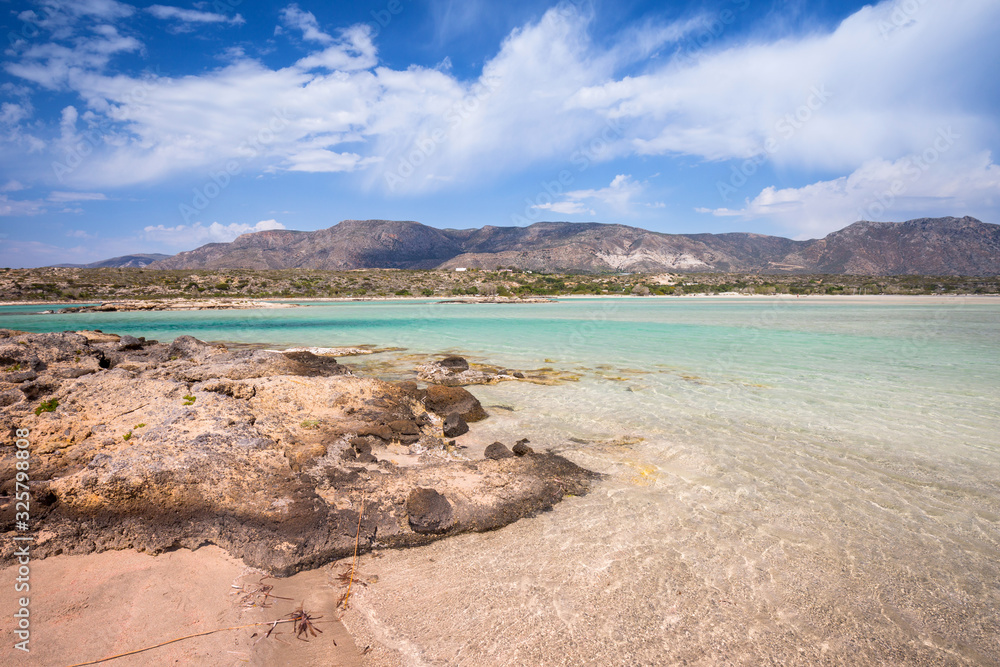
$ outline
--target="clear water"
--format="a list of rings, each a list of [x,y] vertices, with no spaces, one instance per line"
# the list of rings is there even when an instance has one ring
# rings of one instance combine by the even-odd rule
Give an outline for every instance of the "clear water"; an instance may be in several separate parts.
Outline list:
[[[536,448],[552,448],[606,476],[588,496],[568,499],[553,511],[489,534],[461,536],[428,547],[366,558],[362,565],[380,581],[356,594],[356,629],[399,651],[406,664],[597,665],[678,664],[1000,664],[1000,301],[988,299],[684,299],[579,300],[529,305],[444,305],[427,302],[347,302],[284,310],[38,315],[39,307],[0,308],[0,326],[32,331],[94,328],[167,340],[185,333],[204,339],[323,346],[370,344],[407,349],[348,360],[348,364],[403,376],[415,353],[453,352],[513,368],[551,367],[580,373],[579,381],[553,386],[512,383],[472,388],[493,415],[465,438],[478,443],[529,437]]]

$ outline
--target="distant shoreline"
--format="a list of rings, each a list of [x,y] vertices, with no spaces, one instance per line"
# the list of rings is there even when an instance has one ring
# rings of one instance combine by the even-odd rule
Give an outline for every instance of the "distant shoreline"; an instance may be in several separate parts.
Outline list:
[[[417,301],[435,303],[447,302],[457,304],[500,303],[493,297],[479,298],[469,297],[380,296],[376,297],[294,297],[238,299],[212,306],[196,305],[207,300],[178,297],[160,298],[153,300],[91,300],[82,302],[66,301],[0,301],[0,306],[49,306],[55,308],[77,308],[89,304],[139,304],[148,305],[155,301],[170,305],[163,308],[133,308],[126,312],[170,310],[227,309],[255,309],[280,308],[303,302],[315,302],[320,303],[390,301]],[[638,296],[621,294],[583,295],[559,295],[547,296],[541,301],[537,299],[512,299],[501,303],[518,304],[553,303],[560,301],[595,299],[652,300],[723,300],[826,301],[862,300],[876,302],[926,301],[935,299],[945,302],[953,302],[960,299],[995,300],[1000,298],[1000,294],[887,294],[845,295],[815,294],[775,294],[771,295],[728,293]],[[90,310],[86,312],[102,312]]]

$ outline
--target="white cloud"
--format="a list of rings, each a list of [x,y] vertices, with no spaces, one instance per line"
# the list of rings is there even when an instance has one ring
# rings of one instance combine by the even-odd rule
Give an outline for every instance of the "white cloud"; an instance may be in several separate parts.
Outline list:
[[[280,14],[283,22],[288,27],[297,29],[302,32],[303,39],[309,41],[314,41],[323,44],[329,44],[333,42],[334,38],[328,34],[322,31],[315,16],[310,12],[301,10],[297,4],[292,4],[282,9]]]
[[[46,212],[44,201],[34,200],[10,200],[6,194],[0,194],[0,216],[28,216],[37,215]]]
[[[763,156],[779,170],[800,169],[855,181],[877,164],[893,164],[922,150],[938,128],[952,126],[962,136],[948,154],[948,163],[967,164],[995,139],[994,107],[984,102],[983,83],[1000,54],[991,28],[1000,20],[1000,3],[990,0],[923,3],[897,26],[892,13],[913,0],[887,0],[860,10],[834,28],[775,41],[717,42],[694,54],[672,54],[684,36],[704,24],[704,17],[628,29],[616,41],[595,43],[589,35],[593,16],[566,3],[510,33],[474,80],[461,79],[448,69],[413,66],[399,71],[380,65],[371,33],[364,25],[326,32],[313,14],[292,4],[280,11],[282,25],[301,34],[306,53],[296,62],[277,69],[233,50],[225,67],[190,75],[133,77],[108,72],[113,55],[141,51],[139,42],[109,26],[69,41],[56,39],[19,45],[6,66],[8,73],[83,99],[64,120],[67,137],[76,137],[85,124],[104,128],[86,168],[68,174],[66,188],[94,189],[160,181],[185,172],[206,172],[234,158],[245,171],[363,172],[364,185],[397,193],[417,193],[514,172],[532,164],[569,164],[586,147],[588,163],[622,157],[689,155],[701,162]],[[606,188],[575,191],[548,205],[553,212],[629,211],[643,185],[625,179]],[[780,211],[824,200],[819,183],[795,189],[767,189],[744,207],[712,208],[714,215],[769,216],[791,223]],[[818,211],[796,230],[822,229],[830,215]],[[123,12],[127,6],[92,0],[89,11]],[[984,177],[972,201],[986,202],[990,180]],[[22,118],[22,110],[2,107],[0,114]],[[909,196],[936,182],[928,176]],[[599,138],[602,149],[589,150]]]
[[[719,216],[741,216],[747,219],[765,219],[781,224],[801,238],[820,237],[856,220],[899,221],[920,217],[967,215],[988,219],[1000,204],[1000,166],[994,164],[988,151],[970,156],[952,156],[940,152],[928,151],[894,160],[871,159],[848,176],[813,183],[799,188],[783,188],[767,187],[738,210],[727,208],[697,210]]]
[[[158,242],[177,247],[194,247],[209,243],[219,243],[230,242],[243,234],[267,230],[286,229],[283,224],[272,219],[258,222],[254,225],[235,223],[224,225],[214,222],[206,226],[199,222],[189,225],[180,225],[172,227],[162,225],[144,227],[144,236],[146,240]]]
[[[298,152],[289,156],[287,169],[291,171],[312,172],[342,172],[353,171],[369,163],[370,159],[366,160],[356,153],[338,153],[323,149],[311,149]]]
[[[0,186],[0,192],[13,192],[22,190],[27,188],[22,183],[16,180],[10,180],[2,186]]]
[[[16,125],[30,116],[30,110],[23,105],[14,103],[5,102],[0,107],[0,123],[7,125]]]
[[[642,155],[689,155],[708,160],[742,159],[764,152],[779,166],[845,170],[874,157],[894,158],[922,149],[928,130],[951,124],[970,139],[992,135],[990,116],[972,112],[982,93],[979,76],[955,76],[955,71],[982,71],[982,62],[998,54],[991,28],[1000,18],[1000,5],[990,0],[967,0],[951,3],[918,3],[919,9],[909,15],[909,22],[887,38],[883,27],[900,7],[916,4],[911,0],[889,0],[862,8],[829,33],[816,32],[773,42],[753,42],[722,49],[707,49],[692,61],[677,61],[641,75],[608,81],[580,91],[573,104],[614,117],[629,127],[631,149]]]
[[[47,200],[54,203],[63,203],[83,201],[104,201],[108,199],[103,193],[89,192],[76,192],[52,191]]]
[[[146,10],[157,18],[165,20],[176,20],[184,23],[205,24],[218,23],[241,24],[246,22],[240,14],[229,16],[222,14],[162,5],[152,5]]]
[[[596,215],[596,211],[587,207],[580,202],[568,201],[534,204],[532,208],[551,211],[557,213],[570,215],[583,214]]]
[[[629,213],[635,198],[643,192],[643,185],[633,180],[630,175],[619,174],[615,177],[608,187],[597,189],[586,189],[566,192],[564,201],[535,204],[533,208],[568,214],[578,214],[587,213],[591,215],[596,215],[597,211],[583,203],[596,204],[600,210],[622,215]]]
[[[346,72],[369,69],[377,64],[376,48],[372,42],[368,28],[363,26],[355,26],[342,32],[342,38],[320,52],[312,54],[298,61],[295,66],[304,70],[310,70],[320,68],[332,71],[342,71]]]

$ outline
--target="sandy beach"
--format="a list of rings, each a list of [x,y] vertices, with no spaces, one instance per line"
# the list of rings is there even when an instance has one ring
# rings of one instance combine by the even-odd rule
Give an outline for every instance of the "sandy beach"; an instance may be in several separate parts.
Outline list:
[[[339,620],[336,602],[340,594],[330,579],[345,568],[336,564],[283,579],[267,578],[263,572],[249,568],[217,547],[206,546],[193,551],[181,549],[154,556],[127,550],[79,556],[58,556],[31,562],[30,653],[4,646],[5,665],[77,665],[140,649],[173,639],[226,628],[240,627],[180,641],[104,663],[125,667],[174,664],[233,666],[237,665],[351,666],[362,664],[359,650]],[[283,618],[301,607],[315,618],[320,634],[297,639],[291,623],[280,623],[268,638],[269,623]],[[14,590],[16,567],[0,570],[0,585],[6,592]],[[274,599],[252,593],[269,584]],[[12,596],[5,596],[4,616],[10,618],[15,610],[6,608]]]

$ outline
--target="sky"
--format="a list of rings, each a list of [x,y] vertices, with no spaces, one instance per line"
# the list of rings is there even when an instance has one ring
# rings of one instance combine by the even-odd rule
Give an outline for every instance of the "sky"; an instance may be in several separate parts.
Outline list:
[[[173,4],[108,0],[0,0],[4,48],[0,78],[0,266],[21,267],[90,262],[136,252],[174,253],[265,229],[316,230],[350,219],[414,220],[439,228],[527,225],[544,220],[619,223],[667,233],[747,232],[818,239],[857,220],[895,221],[954,214],[1000,224],[1000,168],[995,162],[1000,130],[999,3],[994,0],[888,0],[870,5],[846,0],[552,1],[421,0],[319,1],[206,0]]]

